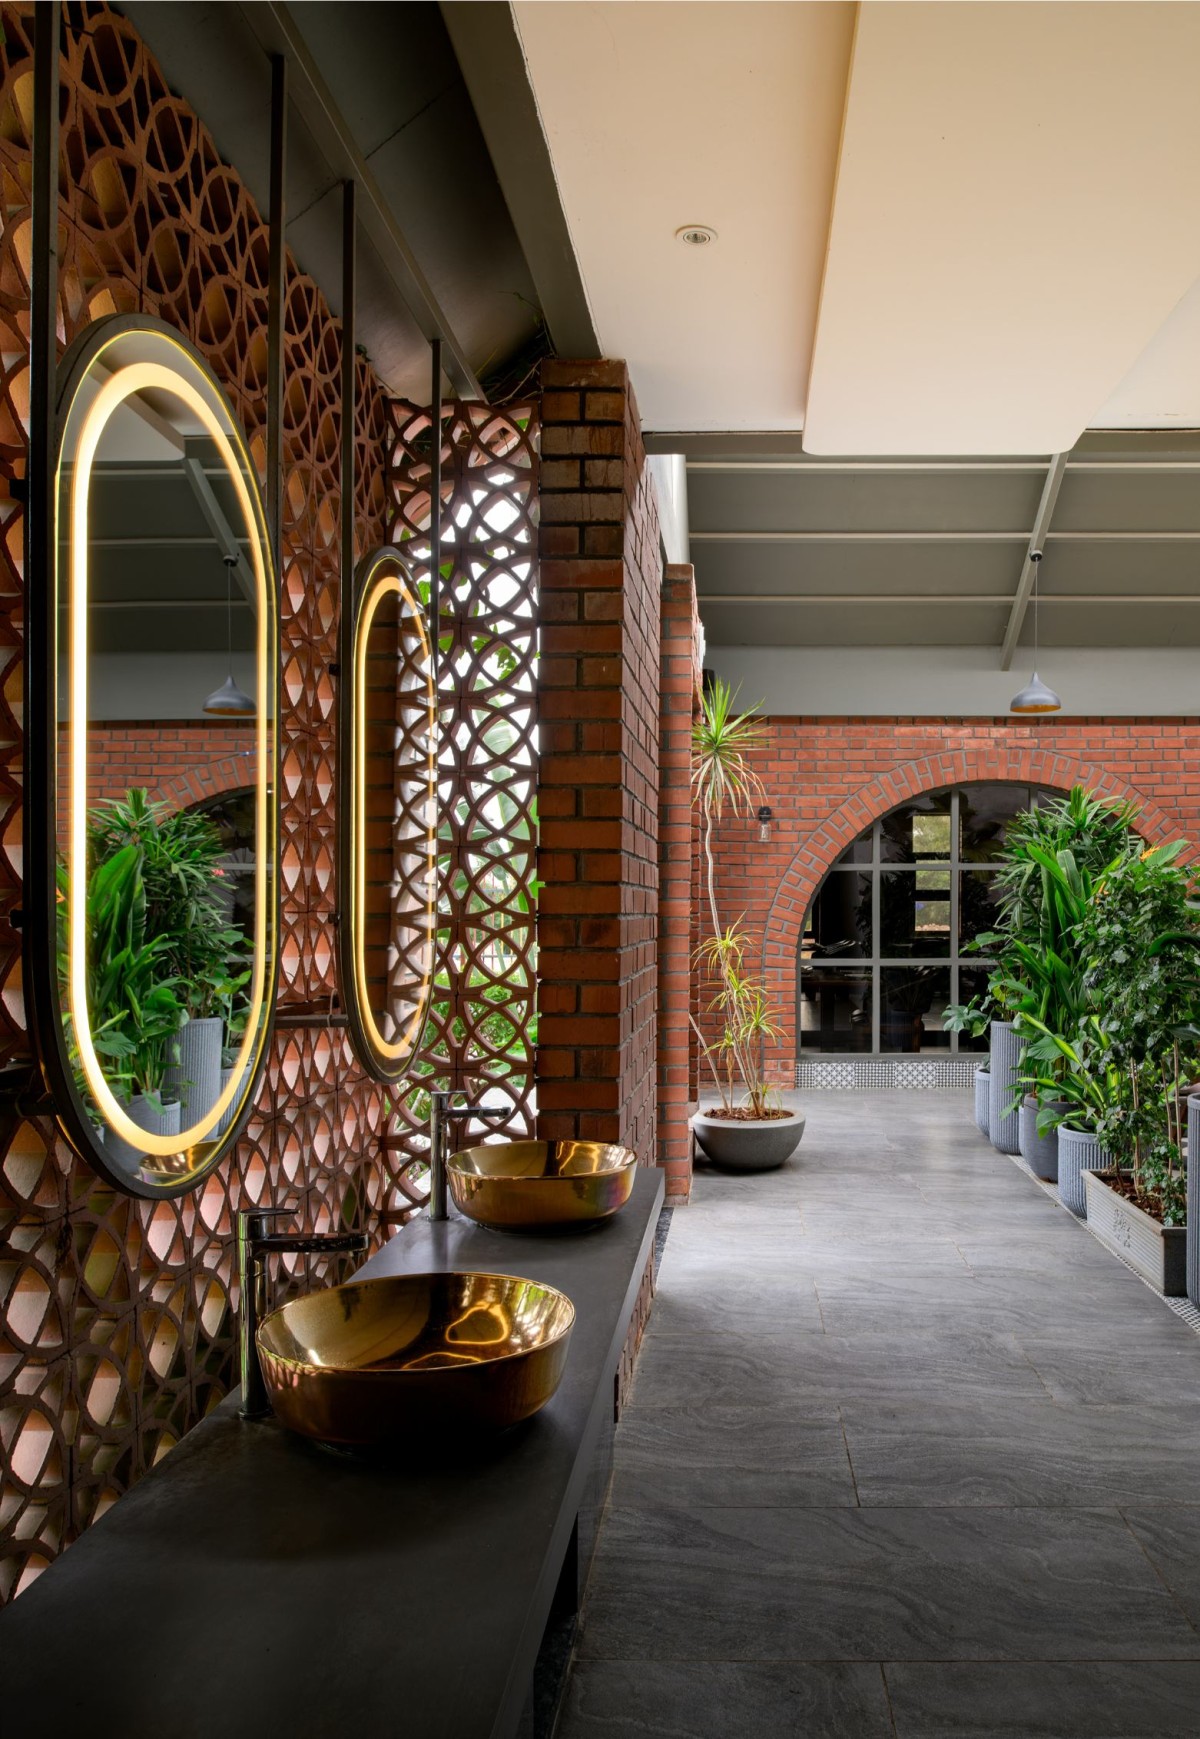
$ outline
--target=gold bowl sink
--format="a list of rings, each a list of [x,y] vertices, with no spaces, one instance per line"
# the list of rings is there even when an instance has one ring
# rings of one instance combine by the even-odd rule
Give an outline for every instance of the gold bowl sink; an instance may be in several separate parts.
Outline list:
[[[607,1218],[625,1205],[633,1188],[637,1156],[628,1148],[613,1144],[568,1140],[553,1142],[528,1140],[480,1145],[450,1155],[445,1165],[452,1199],[461,1213],[490,1228],[517,1230],[561,1228]]]
[[[257,1345],[264,1379],[275,1413],[284,1425],[304,1435],[334,1444],[368,1446],[451,1432],[501,1431],[536,1413],[555,1394],[564,1368],[575,1311],[570,1299],[556,1289],[519,1277],[477,1272],[402,1275],[335,1286],[297,1298],[266,1317],[258,1330]]]

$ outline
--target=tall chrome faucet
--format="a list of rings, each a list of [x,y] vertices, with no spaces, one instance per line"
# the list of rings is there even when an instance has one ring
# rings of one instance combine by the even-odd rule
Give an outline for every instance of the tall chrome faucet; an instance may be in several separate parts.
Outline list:
[[[366,1233],[301,1234],[271,1233],[267,1223],[278,1216],[295,1214],[294,1208],[257,1208],[239,1212],[237,1249],[240,1301],[239,1350],[242,1401],[240,1411],[246,1419],[264,1418],[271,1410],[257,1352],[256,1336],[259,1323],[268,1312],[269,1298],[266,1258],[271,1254],[322,1254],[365,1251],[367,1244]]]
[[[433,1090],[430,1095],[429,1154],[430,1179],[429,1220],[444,1221],[448,1219],[446,1172],[446,1124],[473,1117],[506,1119],[512,1112],[509,1104],[488,1106],[467,1104],[455,1107],[450,1101],[460,1097],[462,1090]]]

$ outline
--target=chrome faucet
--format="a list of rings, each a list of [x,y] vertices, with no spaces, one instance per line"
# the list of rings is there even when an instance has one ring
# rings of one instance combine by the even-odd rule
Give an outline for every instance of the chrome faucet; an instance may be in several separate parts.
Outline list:
[[[257,1328],[268,1311],[267,1255],[272,1254],[321,1254],[364,1251],[367,1246],[366,1233],[298,1234],[268,1232],[268,1221],[278,1216],[294,1214],[295,1208],[257,1208],[238,1212],[237,1252],[240,1300],[239,1353],[241,1387],[241,1417],[254,1420],[270,1415],[271,1409],[256,1347]]]
[[[507,1118],[511,1113],[511,1105],[472,1105],[452,1106],[451,1101],[459,1097],[463,1090],[433,1090],[430,1095],[429,1149],[430,1187],[428,1218],[433,1221],[444,1221],[448,1219],[445,1158],[446,1126],[448,1122],[476,1117],[485,1118]]]

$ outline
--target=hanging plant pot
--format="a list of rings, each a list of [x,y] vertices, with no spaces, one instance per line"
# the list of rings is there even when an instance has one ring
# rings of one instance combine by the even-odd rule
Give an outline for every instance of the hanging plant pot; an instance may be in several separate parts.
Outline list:
[[[1039,1106],[1036,1096],[1026,1094],[1019,1111],[1019,1142],[1021,1155],[1037,1177],[1049,1182],[1058,1182],[1058,1141],[1057,1128],[1046,1135],[1039,1135],[1037,1129]],[[1057,1101],[1058,1108],[1065,1109],[1065,1102]]]
[[[987,1065],[982,1065],[975,1070],[975,1119],[980,1132],[985,1136],[989,1135],[990,1113],[990,1072]]]
[[[1058,1127],[1058,1178],[1060,1201],[1073,1213],[1083,1218],[1087,1216],[1086,1197],[1083,1175],[1085,1171],[1103,1171],[1111,1168],[1111,1157],[1101,1144],[1097,1136],[1063,1124]]]
[[[1088,1171],[1084,1173],[1088,1224],[1103,1243],[1126,1261],[1143,1278],[1166,1297],[1179,1297],[1185,1295],[1187,1230],[1183,1227],[1166,1227],[1108,1185],[1106,1179],[1113,1174]]]
[[[1019,1109],[1010,1110],[1016,1089],[1017,1078],[1021,1072],[1025,1040],[1017,1035],[1010,1022],[991,1022],[989,1136],[997,1150],[1010,1156],[1020,1151]]]

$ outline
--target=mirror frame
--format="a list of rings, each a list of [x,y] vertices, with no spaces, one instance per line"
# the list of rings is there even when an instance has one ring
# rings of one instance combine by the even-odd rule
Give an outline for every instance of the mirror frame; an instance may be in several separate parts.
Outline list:
[[[29,582],[41,589],[43,606],[29,613],[27,659],[31,690],[25,761],[26,791],[40,795],[29,807],[30,909],[26,923],[25,970],[31,998],[31,1032],[49,1098],[48,1108],[73,1150],[117,1190],[145,1199],[168,1199],[194,1190],[230,1152],[242,1132],[256,1100],[274,1022],[279,966],[280,898],[278,805],[281,729],[280,581],[257,469],[241,424],[213,370],[186,337],[161,319],[118,314],[93,322],[73,342],[59,365],[51,483],[53,526]],[[59,596],[72,583],[70,565],[63,571],[59,533],[59,474],[66,425],[82,383],[105,348],[129,333],[145,333],[182,354],[205,379],[228,416],[233,433],[226,437],[245,469],[249,512],[256,525],[262,602],[257,657],[262,698],[272,710],[261,709],[256,722],[257,763],[265,783],[259,814],[265,836],[263,958],[255,961],[260,1013],[239,1101],[227,1128],[213,1141],[171,1151],[198,1155],[185,1176],[154,1178],[131,1174],[113,1165],[77,1090],[65,1038],[57,966],[58,756]],[[87,819],[71,811],[71,836],[77,846]],[[66,720],[74,768],[77,724],[69,710]],[[207,1114],[218,1121],[220,1108]],[[171,1138],[148,1136],[151,1143]]]
[[[348,596],[343,596],[339,634],[338,863],[339,888],[338,939],[338,976],[342,1003],[358,1060],[375,1080],[393,1085],[405,1076],[420,1049],[432,1009],[435,971],[438,891],[437,780],[437,691],[427,613],[421,604],[413,567],[395,546],[379,546],[362,558],[350,581]],[[430,891],[424,908],[430,935],[428,968],[417,1008],[398,1044],[390,1044],[380,1033],[366,992],[364,939],[365,909],[364,888],[365,856],[361,848],[365,771],[365,748],[361,704],[368,633],[380,600],[396,592],[419,632],[424,655],[425,691],[429,721],[429,752],[425,767],[425,790],[433,822],[425,836]]]

